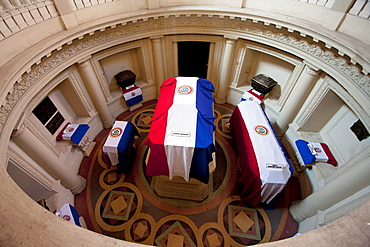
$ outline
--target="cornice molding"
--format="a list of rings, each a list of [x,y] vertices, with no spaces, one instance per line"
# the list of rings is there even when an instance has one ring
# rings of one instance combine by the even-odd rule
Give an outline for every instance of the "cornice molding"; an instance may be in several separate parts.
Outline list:
[[[327,184],[334,180],[336,178],[345,173],[350,169],[355,169],[354,167],[361,162],[365,162],[365,161],[370,155],[370,147],[368,147],[354,157],[346,163],[339,167],[337,171],[330,176],[326,178],[323,179],[325,179],[325,183]]]
[[[334,210],[330,211],[327,213],[325,213],[324,221],[322,225],[319,226],[321,226],[329,223],[347,214],[352,211],[356,208],[362,205],[367,201],[370,199],[370,193],[368,193]]]
[[[241,45],[237,60],[237,64],[235,66],[235,70],[232,76],[232,82],[237,83],[242,72],[241,67],[242,62],[245,58],[245,53],[246,49],[249,49],[271,55],[287,62],[295,66],[295,68],[291,75],[289,79],[285,84],[284,89],[280,90],[285,93],[280,95],[278,100],[276,104],[276,109],[280,111],[282,107],[286,102],[295,85],[296,84],[292,82],[296,82],[304,68],[304,60],[303,62],[299,59],[276,49],[273,49],[270,47],[259,45],[251,42],[243,41]],[[270,97],[273,91],[269,93]]]
[[[32,134],[36,136],[46,147],[56,155],[56,157],[60,157],[61,155],[60,150],[59,152],[55,145],[52,144],[45,136],[34,124],[29,118],[25,118],[24,123],[24,124],[28,130],[32,132]]]
[[[180,14],[175,16],[168,16],[128,22],[123,25],[118,25],[113,28],[102,29],[99,31],[85,35],[59,48],[33,66],[30,70],[24,73],[19,81],[15,81],[1,105],[0,112],[0,132],[2,132],[5,123],[17,102],[20,100],[27,90],[45,77],[55,69],[61,66],[67,67],[72,65],[79,57],[93,53],[120,43],[153,36],[154,33],[159,31],[165,34],[184,34],[188,33],[211,34],[232,34],[244,39],[252,40],[285,50],[303,59],[308,58],[312,61],[326,65],[326,70],[331,69],[325,72],[334,77],[339,74],[343,76],[354,84],[370,98],[370,76],[363,74],[359,66],[352,65],[345,57],[335,53],[335,49],[328,48],[320,45],[309,37],[303,37],[277,26],[256,23],[248,19],[231,18],[224,16],[182,15]]]
[[[14,150],[10,147],[8,147],[8,153],[9,159],[13,161],[14,165],[28,174],[50,191],[56,191],[55,186],[55,181],[53,181],[48,178],[35,169],[31,164]]]
[[[142,49],[144,53],[150,53],[145,45],[145,40],[132,41],[134,42],[127,43],[112,47],[113,48],[106,49],[98,53],[93,55],[90,60],[96,76],[98,80],[100,86],[106,99],[108,99],[112,97],[109,87],[109,83],[107,80],[100,64],[100,60],[110,56],[121,52],[128,51],[134,49]],[[153,82],[153,79],[151,77],[152,74],[150,62],[148,60],[146,56],[142,58],[145,65],[146,71],[146,75],[148,84]]]
[[[33,109],[37,106],[46,95],[58,85],[65,80],[69,80],[71,85],[77,94],[87,112],[91,112],[93,110],[88,100],[83,92],[83,90],[75,73],[75,69],[71,68],[68,69],[62,72],[52,80],[44,87],[43,87],[33,99],[29,101],[24,111],[27,116],[31,113]]]
[[[327,76],[325,79],[325,83],[322,84],[316,93],[314,98],[310,102],[310,104],[306,107],[304,112],[296,121],[300,128],[302,127],[310,117],[312,113],[325,95],[330,89],[334,92],[355,112],[357,116],[359,116],[361,120],[367,128],[370,128],[370,120],[369,115],[364,110],[347,91],[331,78]]]

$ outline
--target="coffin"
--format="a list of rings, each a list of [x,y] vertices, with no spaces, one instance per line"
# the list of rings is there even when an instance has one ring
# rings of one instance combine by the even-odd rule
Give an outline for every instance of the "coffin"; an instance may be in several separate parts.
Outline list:
[[[120,88],[125,88],[129,86],[134,84],[136,80],[136,75],[130,70],[125,70],[120,72],[114,76],[117,82],[118,86],[122,87]]]
[[[260,74],[256,76],[254,76],[251,80],[253,89],[263,94],[266,94],[270,92],[277,83],[277,82],[268,76],[264,74]]]

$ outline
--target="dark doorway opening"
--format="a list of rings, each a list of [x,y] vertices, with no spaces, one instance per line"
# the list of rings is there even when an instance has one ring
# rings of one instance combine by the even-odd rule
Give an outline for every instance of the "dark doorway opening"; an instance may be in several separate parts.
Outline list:
[[[179,76],[186,76],[203,78],[207,78],[208,60],[209,58],[210,42],[186,41],[178,42],[178,66]]]

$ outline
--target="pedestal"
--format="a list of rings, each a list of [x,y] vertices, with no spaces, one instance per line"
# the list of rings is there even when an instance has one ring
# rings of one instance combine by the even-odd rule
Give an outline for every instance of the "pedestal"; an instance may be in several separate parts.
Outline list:
[[[76,146],[82,151],[84,157],[89,157],[92,151],[96,144],[96,142],[91,142],[89,146],[86,149],[80,145]]]
[[[208,197],[210,189],[210,185],[202,183],[195,179],[190,179],[188,183],[181,177],[176,176],[171,180],[166,176],[158,176],[153,178],[152,185],[157,194],[162,197],[172,198],[186,200],[198,201],[202,201]]]
[[[162,197],[172,198],[185,200],[198,201],[202,201],[207,198],[209,194],[212,189],[212,175],[215,170],[216,166],[215,153],[213,153],[213,161],[209,163],[209,167],[210,177],[208,185],[197,180],[191,178],[188,183],[184,178],[176,176],[171,180],[166,176],[157,176],[153,177],[151,185],[157,194]]]

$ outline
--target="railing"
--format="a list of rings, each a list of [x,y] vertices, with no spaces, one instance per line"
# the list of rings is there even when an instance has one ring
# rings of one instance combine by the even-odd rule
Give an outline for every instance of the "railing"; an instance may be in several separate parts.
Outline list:
[[[301,2],[306,2],[308,3],[317,5],[325,7],[330,8],[332,7],[335,1],[336,0],[297,0]]]
[[[0,0],[0,40],[1,40],[25,28],[33,25],[40,22],[51,18],[59,15],[54,6],[53,1],[45,0],[11,0]]]
[[[355,15],[366,19],[370,19],[370,0],[355,0],[353,4],[351,6],[348,12],[348,14]],[[337,0],[296,0],[296,1],[309,3],[329,8],[332,8],[334,4]]]
[[[58,16],[59,14],[56,9],[52,0],[0,0],[0,41],[23,29],[48,19]],[[349,9],[348,13],[363,18],[370,19],[370,0],[355,0]],[[96,5],[112,2],[118,0],[62,0],[65,1],[69,1],[70,7],[72,11]],[[296,1],[309,3],[328,8],[332,8],[333,6],[338,0],[294,0]]]
[[[349,11],[349,14],[356,15],[360,17],[365,18],[370,20],[370,1],[368,0],[356,0],[352,7]]]
[[[83,8],[92,6],[94,5],[103,4],[107,2],[111,2],[115,0],[69,0],[72,6],[72,9],[75,10]]]

